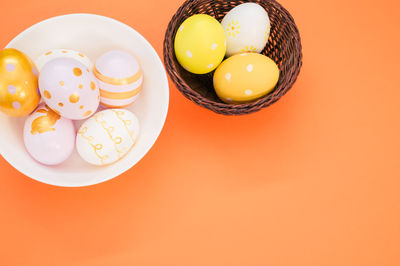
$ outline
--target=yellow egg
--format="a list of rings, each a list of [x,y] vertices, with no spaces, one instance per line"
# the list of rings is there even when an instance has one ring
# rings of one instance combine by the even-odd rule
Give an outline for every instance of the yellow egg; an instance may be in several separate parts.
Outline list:
[[[38,72],[35,66],[27,56],[21,52],[15,49],[8,48],[0,51],[0,110],[7,115],[15,117],[21,117],[30,114],[38,105],[40,98],[38,91]]]
[[[256,53],[242,53],[244,54],[235,55],[224,61],[217,69],[214,74],[214,88],[219,98],[226,103],[245,103],[262,97],[271,92],[277,84],[279,77],[279,69],[275,62],[266,56]]]
[[[222,25],[215,19],[208,15],[200,14],[189,17],[182,23],[177,32],[175,39],[175,53],[178,61],[187,71],[197,74],[205,74],[214,70],[223,60],[226,50],[226,36]]]

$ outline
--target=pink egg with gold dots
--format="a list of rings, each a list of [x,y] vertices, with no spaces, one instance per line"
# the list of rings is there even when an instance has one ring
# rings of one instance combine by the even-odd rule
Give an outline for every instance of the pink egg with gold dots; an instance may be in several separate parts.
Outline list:
[[[49,107],[62,116],[69,119],[78,120],[84,119],[95,113],[98,107],[100,99],[99,89],[94,76],[86,66],[79,61],[69,58],[57,58],[47,63],[42,69],[39,78],[39,88],[44,100]]]

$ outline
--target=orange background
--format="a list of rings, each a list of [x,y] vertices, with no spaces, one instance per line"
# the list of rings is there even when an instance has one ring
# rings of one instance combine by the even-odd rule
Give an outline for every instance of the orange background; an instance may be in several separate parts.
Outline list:
[[[181,95],[171,82],[171,103],[165,127],[154,147],[143,160],[125,174],[108,182],[91,187],[71,189],[54,187],[36,182],[24,176],[0,158],[0,265],[135,265],[148,266],[261,265],[270,266],[371,265],[400,266],[400,100],[399,72],[400,68],[399,5],[397,0],[361,1],[280,0],[282,4],[292,13],[300,29],[304,50],[304,65],[294,88],[280,101],[264,111],[244,117],[225,117],[197,107]],[[1,1],[0,43],[2,47],[25,28],[48,17],[69,13],[82,12],[95,13],[115,18],[135,28],[151,42],[161,57],[163,37],[168,22],[183,0],[162,1],[116,0],[110,1],[41,0],[37,1]]]

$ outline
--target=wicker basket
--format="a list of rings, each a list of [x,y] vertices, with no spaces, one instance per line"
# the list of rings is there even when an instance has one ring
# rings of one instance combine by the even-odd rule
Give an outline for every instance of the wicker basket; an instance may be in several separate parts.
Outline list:
[[[201,106],[220,114],[229,115],[239,115],[252,113],[267,107],[280,99],[292,86],[296,80],[302,65],[302,57],[300,36],[294,20],[287,10],[274,0],[256,0],[252,1],[236,0],[187,0],[179,9],[170,22],[165,36],[164,45],[164,61],[168,72],[171,78],[179,90],[190,100]],[[177,29],[185,19],[195,14],[208,14],[221,21],[227,12],[236,6],[246,2],[254,2],[259,4],[265,8],[268,13],[271,23],[271,33],[267,44],[262,53],[275,61],[278,65],[280,69],[280,78],[273,92],[259,99],[249,103],[235,105],[223,103],[217,96],[213,87],[213,72],[205,75],[197,75],[190,73],[181,67],[176,58],[174,50],[174,40]]]

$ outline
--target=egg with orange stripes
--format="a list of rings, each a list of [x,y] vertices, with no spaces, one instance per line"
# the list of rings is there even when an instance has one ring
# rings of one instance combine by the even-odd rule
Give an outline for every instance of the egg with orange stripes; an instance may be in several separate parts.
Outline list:
[[[105,53],[97,59],[93,71],[99,85],[100,91],[100,103],[104,106],[112,108],[123,108],[133,103],[138,97],[143,85],[143,74],[139,63],[135,57],[129,53],[121,50],[113,50]]]

